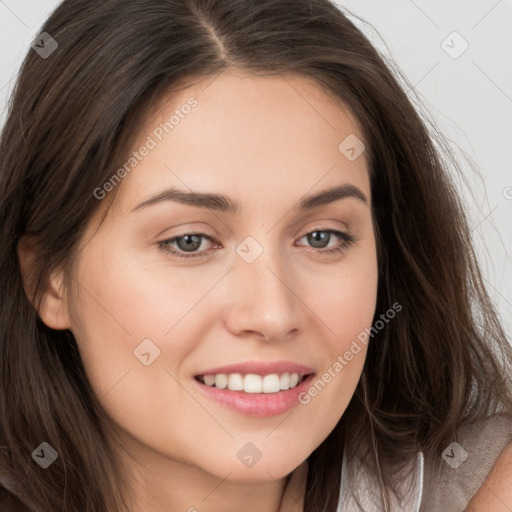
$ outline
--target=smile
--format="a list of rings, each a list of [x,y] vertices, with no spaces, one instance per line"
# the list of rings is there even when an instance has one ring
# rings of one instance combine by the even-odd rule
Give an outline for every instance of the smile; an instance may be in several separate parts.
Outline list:
[[[233,373],[227,374],[223,373],[197,376],[196,379],[205,385],[219,389],[227,389],[231,391],[239,391],[247,393],[276,393],[294,388],[302,382],[307,375],[303,375],[296,373],[287,373],[275,373],[264,375]]]
[[[307,390],[314,378],[315,374],[282,373],[284,374],[269,374],[261,376],[256,374],[208,374],[195,376],[193,380],[198,387],[198,391],[204,396],[235,412],[243,415],[262,418],[278,415],[288,411],[300,404],[299,396]],[[231,390],[229,386],[236,388]]]

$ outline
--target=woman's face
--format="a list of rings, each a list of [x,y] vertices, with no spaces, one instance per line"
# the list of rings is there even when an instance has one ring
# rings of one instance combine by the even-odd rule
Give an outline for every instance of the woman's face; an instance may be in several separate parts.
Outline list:
[[[367,347],[357,338],[371,324],[376,304],[377,262],[366,155],[356,140],[364,138],[355,120],[306,79],[292,76],[256,77],[230,72],[177,91],[150,114],[121,175],[95,195],[101,197],[119,186],[116,200],[98,231],[100,207],[82,242],[74,276],[78,295],[66,303],[69,326],[75,336],[91,385],[130,451],[141,461],[162,470],[167,465],[204,475],[241,482],[261,482],[283,477],[297,467],[330,433],[346,409],[361,374]],[[232,389],[216,389],[196,380],[197,375],[225,374]],[[297,388],[277,392],[275,386],[286,388],[290,380],[283,373],[315,374]],[[202,379],[224,387],[226,379],[222,376]],[[335,189],[339,191],[312,201],[319,193]],[[216,370],[227,365],[242,365],[235,369]],[[224,197],[205,200],[202,194]],[[351,350],[356,340],[360,351]]]

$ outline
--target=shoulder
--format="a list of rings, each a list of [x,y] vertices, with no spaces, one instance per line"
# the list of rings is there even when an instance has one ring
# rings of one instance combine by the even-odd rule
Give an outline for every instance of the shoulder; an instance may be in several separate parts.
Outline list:
[[[500,511],[498,507],[489,507],[488,500],[484,508],[477,503],[488,499],[489,493],[506,491],[511,486],[512,470],[512,416],[508,414],[498,414],[493,416],[465,423],[460,428],[452,443],[445,448],[440,461],[428,461],[425,468],[425,484],[421,512],[428,512],[442,510],[446,512],[459,512],[471,505],[470,511],[475,512],[492,510]],[[502,510],[510,512],[512,503]]]
[[[496,512],[509,512],[512,508],[512,443],[509,443],[505,448],[494,465],[484,482],[472,499],[468,505],[467,512],[486,512],[489,510]]]

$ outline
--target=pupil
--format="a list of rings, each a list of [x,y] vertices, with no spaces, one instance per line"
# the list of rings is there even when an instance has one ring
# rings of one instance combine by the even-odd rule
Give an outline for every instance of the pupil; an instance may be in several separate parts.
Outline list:
[[[312,246],[317,247],[319,246],[315,245],[318,242],[320,242],[320,246],[322,246],[322,241],[326,243],[328,243],[330,235],[331,234],[324,231],[315,231],[309,235],[310,237],[310,244],[312,240],[313,241]]]
[[[178,240],[178,244],[180,248],[186,251],[192,251],[198,248],[199,248],[200,244],[201,244],[201,240],[200,236],[196,235],[185,235],[187,236],[180,237]],[[182,241],[186,241],[186,243],[182,244],[181,243]]]

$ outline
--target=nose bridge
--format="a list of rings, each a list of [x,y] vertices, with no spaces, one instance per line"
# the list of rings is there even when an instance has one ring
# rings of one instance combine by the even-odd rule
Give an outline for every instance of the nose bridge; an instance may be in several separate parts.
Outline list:
[[[293,289],[294,281],[292,268],[286,260],[286,254],[274,243],[270,243],[271,237],[266,236],[264,244],[252,237],[248,237],[236,247],[237,254],[233,271],[234,287],[233,307],[230,314],[231,326],[235,331],[248,330],[260,333],[269,339],[283,337],[292,330],[298,327],[299,299]]]

